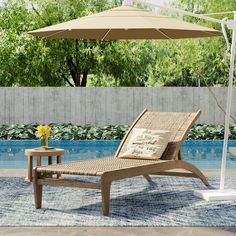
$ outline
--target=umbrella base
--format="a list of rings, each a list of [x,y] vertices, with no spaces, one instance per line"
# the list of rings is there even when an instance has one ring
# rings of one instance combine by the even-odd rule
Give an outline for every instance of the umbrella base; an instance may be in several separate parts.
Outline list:
[[[194,191],[194,195],[203,199],[207,201],[222,200],[236,200],[236,190],[232,189],[226,189],[220,190],[221,189],[217,190],[196,190]]]

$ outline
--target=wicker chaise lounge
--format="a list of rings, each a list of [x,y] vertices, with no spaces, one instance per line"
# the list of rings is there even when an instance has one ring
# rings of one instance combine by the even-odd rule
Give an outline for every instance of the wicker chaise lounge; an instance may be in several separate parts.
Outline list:
[[[34,168],[34,184],[35,206],[37,208],[41,208],[42,198],[42,189],[43,185],[58,186],[100,189],[102,194],[102,206],[104,215],[108,215],[109,211],[110,189],[112,181],[142,175],[149,181],[151,180],[150,175],[160,175],[181,176],[198,178],[207,186],[208,182],[204,175],[201,172],[201,171],[191,164],[182,160],[181,145],[185,139],[189,130],[199,116],[201,112],[199,111],[195,113],[161,112],[149,112],[145,109],[134,122],[123,139],[114,157],[99,158],[94,160],[90,160],[58,164]],[[144,128],[152,130],[170,130],[172,133],[171,139],[160,160],[150,160],[122,159],[117,157],[127,149],[127,144],[134,128]],[[100,177],[101,179],[100,183],[92,183],[78,182],[60,179],[52,178],[52,174],[67,174],[72,175],[95,176]],[[183,169],[186,171],[177,171],[174,169]]]

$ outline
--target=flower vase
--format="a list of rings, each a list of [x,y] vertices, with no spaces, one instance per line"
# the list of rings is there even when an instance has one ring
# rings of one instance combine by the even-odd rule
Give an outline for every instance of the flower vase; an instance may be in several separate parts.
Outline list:
[[[41,147],[46,148],[48,147],[48,137],[44,136],[42,136],[41,139]]]

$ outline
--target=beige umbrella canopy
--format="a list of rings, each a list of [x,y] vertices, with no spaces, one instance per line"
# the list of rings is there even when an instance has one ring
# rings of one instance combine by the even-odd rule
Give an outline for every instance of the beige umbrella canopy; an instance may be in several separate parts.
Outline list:
[[[32,35],[51,38],[62,38],[85,39],[102,39],[106,40],[119,39],[173,39],[190,38],[205,37],[218,36],[223,35],[219,31],[194,24],[185,22],[171,17],[162,16],[133,7],[127,6],[123,6],[73,20],[58,24],[32,31],[28,33]]]

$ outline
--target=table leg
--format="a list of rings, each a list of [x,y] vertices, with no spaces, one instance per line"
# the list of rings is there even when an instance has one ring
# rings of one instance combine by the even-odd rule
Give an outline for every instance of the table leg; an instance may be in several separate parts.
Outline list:
[[[41,166],[41,156],[37,156],[37,160],[36,163],[37,161],[36,166],[38,166],[36,167]]]
[[[48,165],[51,165],[52,163],[52,156],[48,156]]]
[[[52,156],[48,156],[48,165],[51,165],[52,163]],[[48,176],[52,178],[53,175],[52,174],[48,174]]]
[[[57,164],[61,163],[61,156],[57,156],[56,159],[57,157],[56,162],[57,160]],[[60,179],[58,178],[62,179],[63,177],[62,178],[61,174],[57,174],[57,179]]]
[[[32,182],[33,177],[32,176],[33,163],[32,159],[34,158],[32,156],[28,156],[28,176],[24,179],[27,181]]]
[[[61,156],[57,156],[57,164],[61,163]]]

